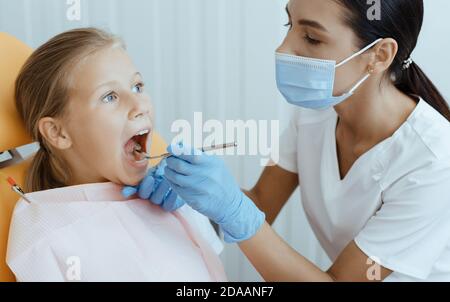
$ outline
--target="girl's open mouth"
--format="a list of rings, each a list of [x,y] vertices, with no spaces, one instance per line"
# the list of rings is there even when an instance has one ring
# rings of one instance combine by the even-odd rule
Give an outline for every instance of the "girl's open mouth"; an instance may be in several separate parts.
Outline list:
[[[139,166],[148,163],[148,161],[145,157],[141,152],[147,153],[147,144],[148,138],[150,134],[150,130],[146,129],[139,132],[127,141],[124,147],[125,156],[131,163]]]

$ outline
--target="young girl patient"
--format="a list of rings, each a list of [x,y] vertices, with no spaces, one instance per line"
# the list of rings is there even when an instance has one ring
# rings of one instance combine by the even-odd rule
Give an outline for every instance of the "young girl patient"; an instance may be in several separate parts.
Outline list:
[[[17,108],[34,140],[40,143],[40,149],[35,156],[27,176],[26,185],[27,197],[32,204],[20,199],[14,211],[9,237],[7,263],[19,281],[225,281],[225,273],[216,252],[221,243],[207,220],[186,206],[174,213],[167,213],[147,200],[134,199],[126,200],[121,194],[122,185],[136,185],[147,175],[149,163],[132,151],[138,146],[145,151],[150,151],[153,129],[151,100],[145,92],[142,76],[134,66],[120,39],[97,29],[89,28],[74,30],[58,35],[35,51],[23,68],[17,80],[16,91]]]

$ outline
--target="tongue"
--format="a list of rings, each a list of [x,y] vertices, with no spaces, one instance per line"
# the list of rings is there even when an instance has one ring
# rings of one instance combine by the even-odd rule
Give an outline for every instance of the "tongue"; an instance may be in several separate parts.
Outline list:
[[[143,148],[132,138],[127,143],[124,148],[125,148],[125,153],[135,160],[136,161],[140,161],[144,159],[145,157],[142,153],[136,152],[134,151],[139,151]]]

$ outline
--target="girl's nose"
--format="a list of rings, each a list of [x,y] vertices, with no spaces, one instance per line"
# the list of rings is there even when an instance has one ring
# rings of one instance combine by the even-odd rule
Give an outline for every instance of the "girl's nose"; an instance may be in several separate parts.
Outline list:
[[[129,115],[130,120],[132,120],[150,116],[151,110],[151,106],[152,108],[150,101],[148,100],[133,96],[131,102],[132,106]]]
[[[132,119],[135,119],[142,118],[148,115],[150,113],[148,112],[135,112],[135,113],[132,117]]]

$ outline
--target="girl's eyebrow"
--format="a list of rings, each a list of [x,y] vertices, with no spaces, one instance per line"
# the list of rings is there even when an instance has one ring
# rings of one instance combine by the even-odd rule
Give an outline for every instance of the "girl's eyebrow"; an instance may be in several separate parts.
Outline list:
[[[328,33],[328,31],[323,25],[316,21],[306,19],[302,19],[298,21],[298,24],[301,25],[315,28],[317,29]],[[287,15],[288,13],[289,19],[291,19],[291,15],[289,11],[288,5],[287,4],[285,8],[286,10]]]
[[[111,81],[110,81],[103,83],[99,85],[95,88],[94,93],[100,89],[101,88],[105,86],[111,86],[111,85],[119,83],[117,80],[113,80]],[[137,76],[141,77],[142,79],[142,74],[139,72],[137,72],[132,75],[132,79],[133,79]]]
[[[113,86],[113,85],[118,83],[118,81],[114,80],[112,81],[106,82],[101,84],[97,86],[91,95],[95,95],[97,92],[98,91],[103,87]]]

